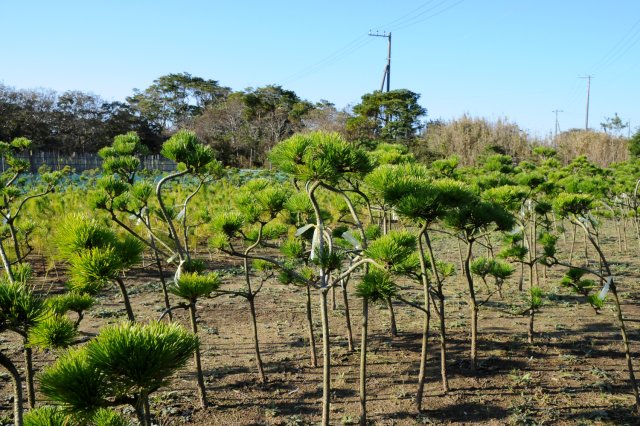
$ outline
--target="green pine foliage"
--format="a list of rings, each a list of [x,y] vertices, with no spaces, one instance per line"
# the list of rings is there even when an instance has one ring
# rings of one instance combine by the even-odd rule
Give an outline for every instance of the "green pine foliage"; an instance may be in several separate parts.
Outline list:
[[[194,302],[201,297],[206,297],[219,288],[221,282],[218,274],[214,273],[204,274],[197,273],[183,272],[178,279],[169,286],[169,291],[173,294],[190,302]]]
[[[77,336],[77,330],[75,324],[69,320],[66,316],[58,315],[50,315],[30,329],[28,339],[30,345],[46,349],[57,349],[69,347]]]
[[[184,366],[193,353],[198,343],[197,337],[177,324],[169,324],[154,322],[143,325],[128,322],[104,328],[97,337],[81,348],[71,350],[61,355],[55,363],[45,368],[39,377],[41,392],[64,412],[71,414],[84,422],[89,421],[97,415],[102,424],[125,424],[124,419],[118,419],[105,413],[99,414],[100,410],[116,401],[135,404],[136,401],[149,395],[161,387],[166,385],[176,370]]]

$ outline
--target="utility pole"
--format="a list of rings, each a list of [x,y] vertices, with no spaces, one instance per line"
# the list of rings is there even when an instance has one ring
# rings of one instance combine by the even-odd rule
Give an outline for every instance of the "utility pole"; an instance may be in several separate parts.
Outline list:
[[[381,33],[377,31],[374,33],[370,31],[368,36],[380,37],[384,37],[388,39],[388,54],[387,63],[383,75],[381,87],[380,92],[384,91],[385,83],[386,80],[386,91],[389,92],[390,90],[390,76],[391,54],[391,32],[387,33],[385,32]]]
[[[588,76],[581,77],[579,78],[587,79],[588,83],[587,93],[586,112],[585,130],[588,130],[589,112],[590,91],[590,87],[591,79],[594,77],[591,75],[586,75]]]
[[[558,117],[558,113],[565,112],[562,110],[554,110],[553,113],[555,113],[555,128],[554,139],[556,138],[559,131],[559,124]]]

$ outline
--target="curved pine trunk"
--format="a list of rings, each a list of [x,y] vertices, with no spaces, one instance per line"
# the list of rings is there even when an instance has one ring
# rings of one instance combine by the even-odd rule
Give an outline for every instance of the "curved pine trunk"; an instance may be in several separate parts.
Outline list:
[[[478,317],[478,307],[475,295],[475,291],[473,279],[470,269],[470,264],[472,253],[473,242],[469,241],[467,244],[467,252],[464,264],[464,271],[467,281],[469,289],[469,299],[471,323],[471,338],[470,361],[472,371],[476,371],[477,361],[477,343],[478,323],[477,325]]]
[[[633,365],[628,338],[617,291],[614,283],[610,288],[613,295],[616,306],[616,317],[621,333],[627,364],[628,372],[635,399],[635,408],[637,413],[640,413],[640,396],[634,372]]]
[[[165,308],[168,312],[169,321],[172,322],[173,320],[168,290],[166,281],[164,276],[164,272],[158,251],[155,248],[155,242],[152,236],[151,240],[154,247],[153,251],[155,259],[156,267],[158,270],[160,277],[161,285],[163,293],[163,299]]]
[[[14,251],[16,256],[17,261],[19,262],[22,260],[22,256],[18,239],[16,230],[12,220],[7,222],[14,247]],[[15,219],[15,216],[14,218],[11,219]]]
[[[309,339],[310,359],[312,367],[318,367],[317,359],[316,346],[313,323],[311,301],[310,287],[307,283],[306,290],[307,295],[306,306],[306,314]]]
[[[608,277],[611,279],[610,290],[614,297],[614,301],[616,306],[616,317],[621,333],[625,355],[627,362],[628,373],[635,399],[635,408],[636,412],[640,413],[640,396],[635,376],[628,337],[619,299],[616,285],[613,279],[609,265],[598,243],[593,239],[584,226],[585,234],[585,238],[587,237],[595,249],[606,272]]]
[[[13,400],[14,422],[16,426],[23,426],[23,410],[22,381],[19,372],[11,360],[0,351],[0,365],[7,369],[12,378],[14,395]]]
[[[4,246],[1,240],[0,241],[0,258],[2,262],[5,272],[10,283],[15,283],[15,281],[12,269],[4,248]]]

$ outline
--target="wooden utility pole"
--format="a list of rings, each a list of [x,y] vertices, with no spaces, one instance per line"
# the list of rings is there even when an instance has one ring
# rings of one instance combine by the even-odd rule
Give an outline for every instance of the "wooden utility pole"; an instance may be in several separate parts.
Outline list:
[[[591,79],[594,77],[591,75],[586,75],[588,76],[580,77],[581,78],[587,79],[588,83],[587,92],[586,112],[585,129],[586,130],[588,130],[589,112],[590,92],[590,85]]]
[[[555,113],[555,128],[554,139],[556,138],[559,131],[559,124],[558,117],[558,113],[563,112],[565,112],[562,110],[554,110],[553,113]]]
[[[391,54],[391,32],[387,33],[386,32],[380,33],[377,31],[373,34],[370,30],[369,36],[379,37],[383,37],[388,38],[388,54],[387,63],[383,75],[381,87],[380,91],[384,91],[385,85],[386,81],[386,91],[389,92],[390,90],[390,76]]]

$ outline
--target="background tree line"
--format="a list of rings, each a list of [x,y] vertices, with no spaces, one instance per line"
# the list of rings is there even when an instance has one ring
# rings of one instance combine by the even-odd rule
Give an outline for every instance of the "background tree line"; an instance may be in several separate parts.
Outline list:
[[[603,122],[603,132],[571,130],[543,140],[529,135],[516,124],[505,120],[492,121],[465,116],[447,122],[440,120],[425,121],[427,112],[419,103],[420,94],[404,89],[364,94],[358,104],[339,111],[331,102],[324,100],[314,103],[300,98],[295,92],[276,85],[234,91],[214,80],[205,79],[183,72],[161,76],[144,90],[135,89],[125,102],[109,102],[94,94],[72,90],[60,94],[48,89],[19,90],[0,84],[0,140],[6,141],[23,136],[33,141],[33,151],[54,151],[67,154],[74,152],[95,152],[111,143],[114,136],[134,130],[152,153],[157,153],[162,143],[181,128],[193,129],[204,143],[212,147],[223,164],[238,167],[259,167],[267,165],[266,153],[276,144],[297,132],[322,130],[336,132],[354,144],[372,149],[380,143],[401,144],[421,161],[427,162],[457,154],[462,164],[475,165],[484,155],[498,152],[519,159],[531,158],[535,146],[549,145],[557,149],[561,160],[566,163],[577,156],[585,155],[592,161],[603,166],[628,159],[629,153],[629,138],[622,137],[616,116]]]

